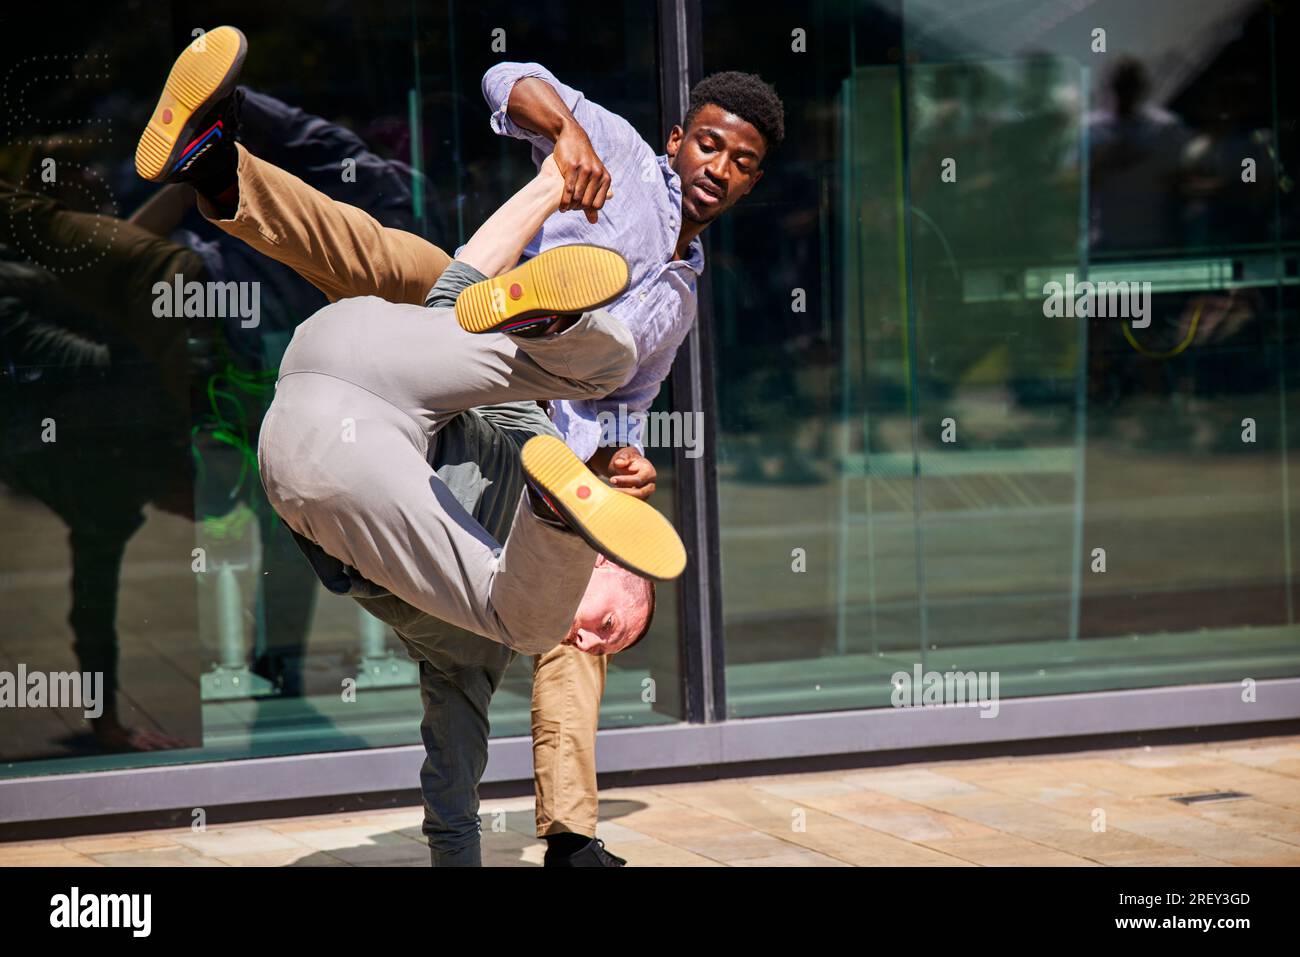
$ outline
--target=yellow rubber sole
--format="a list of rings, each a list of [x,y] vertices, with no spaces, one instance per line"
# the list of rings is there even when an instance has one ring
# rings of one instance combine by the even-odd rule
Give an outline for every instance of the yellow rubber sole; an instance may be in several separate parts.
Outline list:
[[[552,436],[536,436],[526,441],[521,453],[521,463],[526,475],[539,487],[571,526],[594,548],[614,563],[641,576],[662,581],[673,580],[684,571],[687,561],[685,549],[672,524],[650,505],[624,492],[609,487],[590,471],[562,441]]]
[[[541,316],[589,311],[616,299],[627,289],[630,269],[623,257],[615,251],[594,245],[575,244],[552,248],[497,277],[490,278],[465,288],[456,299],[455,312],[459,324],[470,333],[508,332],[527,327],[532,319]]]
[[[203,34],[188,46],[175,61],[154,111],[138,142],[135,158],[136,173],[146,180],[164,181],[184,151],[203,131],[197,128],[196,119],[206,105],[226,95],[234,86],[248,45],[242,32],[232,26],[221,26]]]

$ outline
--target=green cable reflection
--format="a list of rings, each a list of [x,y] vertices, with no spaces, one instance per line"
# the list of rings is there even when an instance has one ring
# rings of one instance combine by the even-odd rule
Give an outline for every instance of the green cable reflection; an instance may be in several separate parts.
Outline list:
[[[274,391],[278,370],[246,372],[228,361],[223,369],[210,375],[205,389],[208,405],[191,429],[191,449],[196,471],[196,489],[206,487],[208,472],[200,446],[200,438],[218,442],[234,450],[240,459],[239,471],[224,502],[231,504],[246,498],[253,509],[224,508],[219,511],[205,511],[201,496],[197,516],[209,534],[220,539],[238,536],[255,516],[260,504],[255,496],[244,496],[251,472],[256,472],[256,456],[252,442],[246,401],[255,401],[261,406]]]

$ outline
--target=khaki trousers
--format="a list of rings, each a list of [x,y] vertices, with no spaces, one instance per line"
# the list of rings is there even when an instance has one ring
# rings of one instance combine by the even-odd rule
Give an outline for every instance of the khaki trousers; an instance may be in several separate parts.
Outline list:
[[[198,207],[215,225],[272,259],[289,266],[323,292],[332,301],[370,294],[395,303],[421,304],[452,257],[418,235],[382,226],[363,210],[328,197],[291,174],[259,159],[237,144],[240,199],[232,219],[221,219],[202,197]],[[537,835],[567,832],[595,836],[598,811],[595,746],[600,704],[608,660],[580,652],[571,646],[560,645],[534,658],[532,721]]]

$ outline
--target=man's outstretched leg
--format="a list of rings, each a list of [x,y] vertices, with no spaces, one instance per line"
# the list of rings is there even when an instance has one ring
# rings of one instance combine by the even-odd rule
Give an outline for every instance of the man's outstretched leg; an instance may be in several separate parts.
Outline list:
[[[268,498],[290,527],[357,572],[430,615],[530,654],[549,649],[567,634],[604,534],[612,538],[606,554],[619,555],[664,530],[681,549],[670,524],[650,506],[601,484],[558,439],[535,439],[524,447],[522,466],[539,491],[523,495],[504,552],[458,505],[427,463],[430,444],[451,417],[479,405],[540,398],[580,398],[604,395],[627,378],[637,358],[628,328],[600,308],[584,311],[564,332],[535,335],[474,334],[463,329],[453,309],[414,307],[362,296],[329,305],[299,327],[281,365],[281,378],[260,432],[259,459]],[[558,182],[543,174],[514,196],[475,235],[464,253],[492,272],[517,259],[521,245],[556,203]],[[556,249],[532,260],[562,289],[584,288],[587,300],[568,300],[570,307],[596,306],[616,296],[626,283],[626,270],[598,270],[594,277],[568,272],[581,262]],[[545,290],[538,300],[544,308],[554,306]],[[548,256],[560,264],[554,271],[545,266]]]
[[[289,173],[254,155],[235,141],[243,92],[235,88],[246,45],[242,32],[225,25],[203,34],[201,49],[195,40],[177,59],[136,151],[138,175],[155,182],[188,182],[199,192],[199,210],[220,228],[265,255],[294,269],[333,301],[359,295],[374,295],[392,302],[421,303],[452,257],[416,234],[386,227],[364,210],[333,199]]]
[[[672,526],[650,506],[604,485],[557,439],[541,436],[524,445],[522,466],[537,492],[525,494],[499,564],[496,544],[453,500],[427,463],[429,444],[449,418],[474,406],[522,399],[601,396],[627,377],[637,353],[626,327],[600,309],[583,313],[568,331],[533,338],[465,332],[449,310],[396,305],[368,297],[335,302],[300,326],[284,358],[276,396],[262,426],[260,447],[262,475],[271,503],[292,528],[338,559],[426,613],[529,654],[548,649],[563,638],[589,578],[596,549],[654,577],[675,577],[686,560]],[[680,557],[666,566],[653,564],[673,546]],[[618,290],[596,290],[602,300]]]
[[[290,527],[357,572],[427,614],[530,655],[551,648],[567,634],[590,577],[595,553],[580,536],[540,521],[526,496],[522,497],[504,550],[461,506],[427,461],[427,436],[411,417],[382,397],[330,375],[302,372],[283,376],[261,430],[258,461],[269,501]]]

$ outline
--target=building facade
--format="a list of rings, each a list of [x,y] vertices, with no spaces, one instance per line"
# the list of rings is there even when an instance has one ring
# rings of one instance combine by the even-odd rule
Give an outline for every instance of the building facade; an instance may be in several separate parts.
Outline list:
[[[656,403],[657,506],[674,520],[691,554],[686,576],[660,593],[652,635],[610,663],[598,752],[602,771],[737,766],[756,761],[1188,727],[1255,724],[1300,718],[1299,509],[1300,266],[1300,106],[1288,56],[1300,24],[1288,5],[1240,0],[1103,0],[1085,7],[1058,1],[825,0],[768,9],[726,0],[518,4],[328,0],[311,4],[53,4],[1,39],[8,83],[0,178],[11,213],[0,247],[0,418],[5,430],[0,502],[0,667],[22,693],[0,710],[0,823],[409,789],[422,756],[414,669],[391,632],[320,585],[268,508],[250,455],[288,337],[324,298],[186,214],[146,256],[159,276],[179,261],[260,285],[260,315],[172,326],[162,341],[96,293],[119,230],[151,197],[130,162],[165,66],[197,29],[232,22],[251,39],[244,83],[284,108],[252,132],[267,158],[350,202],[338,155],[304,149],[281,125],[313,115],[357,137],[359,162],[384,163],[394,186],[357,197],[378,217],[453,250],[531,170],[526,146],[492,134],[478,81],[499,60],[535,61],[629,121],[659,150],[699,77],[727,68],[761,73],[785,100],[786,138],[754,192],[707,231],[700,317]],[[494,701],[488,782],[530,779],[530,668],[516,661]],[[106,673],[110,710],[89,720],[75,701],[35,700],[18,675]],[[100,216],[97,232],[51,248],[22,230],[33,201]]]

